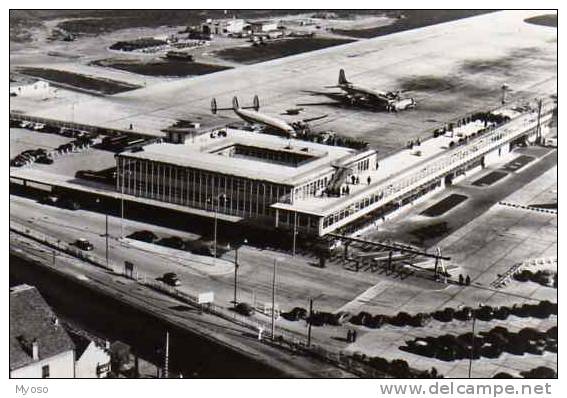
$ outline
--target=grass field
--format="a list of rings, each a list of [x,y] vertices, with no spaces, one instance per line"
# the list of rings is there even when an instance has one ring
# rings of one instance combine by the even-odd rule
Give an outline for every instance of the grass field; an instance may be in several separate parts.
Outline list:
[[[19,68],[17,72],[30,76],[44,79],[54,83],[59,83],[72,88],[76,88],[104,94],[115,94],[139,88],[140,86],[109,79],[97,78],[70,72],[43,68],[38,68],[27,67],[23,68]]]
[[[93,62],[94,65],[108,67],[123,70],[134,73],[143,75],[152,76],[181,77],[207,74],[229,69],[230,67],[203,63],[193,62],[173,61],[153,62],[143,63],[108,59]]]
[[[525,22],[540,25],[552,27],[557,27],[558,25],[558,19],[557,14],[545,14],[547,15],[542,15],[526,19]]]
[[[412,10],[390,11],[391,15],[399,15],[401,13],[404,17],[399,19],[390,25],[373,28],[356,30],[334,30],[335,33],[343,34],[348,36],[360,38],[371,38],[390,34],[403,31],[427,26],[460,19],[494,11],[492,10],[438,10]]]
[[[508,174],[500,171],[495,171],[488,174],[473,182],[472,185],[481,187],[482,186],[487,186],[491,185],[500,180],[506,176]]]
[[[344,39],[312,38],[299,38],[295,39],[286,39],[269,43],[263,46],[257,46],[239,47],[222,50],[216,53],[217,56],[224,59],[245,64],[252,64],[297,54],[316,50],[352,42],[352,40]]]
[[[430,217],[436,217],[442,215],[458,205],[466,200],[467,196],[462,195],[458,194],[451,194],[437,203],[423,211],[421,214]]]
[[[502,169],[507,171],[514,172],[518,170],[534,160],[535,160],[535,158],[531,156],[522,155],[511,161],[502,167]]]
[[[57,26],[73,34],[89,34],[89,35],[112,32],[121,29],[145,27],[174,26],[180,26],[197,25],[207,19],[239,17],[249,19],[260,18],[265,19],[280,15],[295,14],[303,12],[303,10],[272,10],[268,9],[260,10],[228,10],[227,15],[223,9],[166,9],[158,10],[154,9],[122,10],[65,10],[69,11],[75,11],[65,15],[72,17],[80,16],[84,19],[63,21]]]

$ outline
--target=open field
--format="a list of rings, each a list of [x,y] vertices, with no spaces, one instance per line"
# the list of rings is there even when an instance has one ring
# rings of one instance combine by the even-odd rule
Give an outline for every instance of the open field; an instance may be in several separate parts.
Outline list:
[[[217,57],[244,64],[252,64],[289,56],[352,42],[352,40],[345,39],[319,38],[305,38],[285,39],[268,42],[264,45],[254,46],[250,44],[249,45],[225,49],[216,53]]]
[[[105,94],[114,94],[136,89],[140,87],[132,84],[117,81],[109,79],[98,78],[71,72],[51,69],[26,67],[18,69],[19,72],[26,75],[43,79],[57,84],[61,84],[68,88],[75,88]]]
[[[152,76],[177,77],[182,77],[209,74],[231,68],[224,66],[195,62],[171,61],[157,61],[147,62],[125,61],[109,59],[93,61],[93,65],[114,68],[138,74]]]
[[[238,95],[243,105],[258,93],[263,113],[278,115],[300,103],[321,103],[306,107],[300,118],[328,115],[325,119],[312,123],[313,130],[332,130],[350,137],[364,139],[383,152],[402,147],[411,139],[429,137],[432,130],[453,119],[473,111],[499,106],[502,84],[507,84],[514,90],[511,96],[549,95],[556,92],[557,43],[556,30],[524,22],[525,18],[542,13],[535,11],[502,11],[334,47],[224,71],[209,75],[153,84],[141,89],[104,98],[83,101],[75,107],[75,122],[128,129],[130,122],[140,131],[161,136],[160,130],[182,119],[198,119],[204,126],[235,121],[231,114],[212,116],[209,109],[212,96],[220,103],[229,103],[233,95]],[[345,68],[348,80],[377,89],[412,89],[405,94],[417,100],[417,109],[396,113],[387,113],[341,106],[335,102],[304,91],[322,91],[324,86],[336,84],[339,68]],[[65,119],[69,117],[69,106],[30,105],[21,103],[17,97],[11,103],[12,108],[40,116]],[[291,121],[298,118],[281,116]],[[472,64],[476,73],[470,73]]]
[[[556,14],[548,14],[544,15],[541,15],[526,19],[526,22],[541,25],[543,26],[556,27],[558,26],[558,18]]]
[[[371,38],[390,34],[406,30],[414,29],[439,23],[450,21],[490,12],[492,10],[403,10],[395,11],[388,11],[388,14],[392,14],[398,17],[397,21],[392,24],[373,28],[361,29],[335,29],[334,33],[342,34],[353,37],[364,38]],[[399,18],[400,14],[404,17]]]

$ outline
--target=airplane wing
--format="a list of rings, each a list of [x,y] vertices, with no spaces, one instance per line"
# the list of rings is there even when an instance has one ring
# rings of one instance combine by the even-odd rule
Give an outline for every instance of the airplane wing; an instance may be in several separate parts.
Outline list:
[[[305,123],[307,123],[318,120],[328,117],[328,114],[324,114],[326,115],[323,115],[311,118],[308,118],[301,120]]]

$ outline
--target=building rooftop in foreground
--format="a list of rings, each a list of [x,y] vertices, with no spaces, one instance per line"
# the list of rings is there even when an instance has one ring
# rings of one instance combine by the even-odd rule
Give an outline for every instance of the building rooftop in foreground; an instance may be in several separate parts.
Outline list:
[[[212,171],[223,174],[290,185],[297,185],[316,174],[325,172],[331,169],[333,164],[348,160],[355,156],[358,152],[353,149],[316,143],[249,131],[226,128],[226,136],[218,133],[205,134],[192,139],[188,139],[185,144],[158,143],[145,146],[142,151],[122,154],[128,157],[170,163],[180,166]],[[279,160],[270,160],[265,157],[279,158]],[[256,157],[254,153],[261,153]]]
[[[49,306],[35,287],[24,284],[11,288],[9,301],[10,313],[10,334],[9,338],[10,344],[10,370],[20,368],[34,362],[60,354],[74,349],[73,342]],[[38,352],[38,358],[34,359],[32,344],[37,344]]]

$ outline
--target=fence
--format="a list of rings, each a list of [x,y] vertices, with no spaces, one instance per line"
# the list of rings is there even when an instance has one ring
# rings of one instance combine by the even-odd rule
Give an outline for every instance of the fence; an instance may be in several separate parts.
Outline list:
[[[261,342],[298,354],[311,357],[330,364],[360,377],[380,378],[391,377],[386,373],[372,367],[365,361],[366,357],[360,354],[349,354],[339,350],[332,350],[316,344],[307,345],[306,337],[301,334],[280,328],[276,328],[273,338],[271,332],[271,323],[255,318],[251,318],[224,307],[211,303],[203,305],[198,303],[197,297],[182,291],[177,288],[151,278],[147,278],[145,274],[137,272],[128,273],[125,267],[110,263],[107,267],[105,260],[93,254],[85,252],[65,242],[51,238],[47,235],[29,228],[17,223],[11,222],[10,230],[35,240],[55,249],[61,251],[118,275],[121,275],[134,280],[138,283],[161,292],[185,303],[193,306],[204,312],[209,313],[258,333],[262,330]],[[422,374],[417,370],[409,368],[416,374]]]
[[[501,201],[497,203],[504,206],[505,206],[522,209],[533,211],[537,212],[546,213],[557,215],[558,214],[557,210],[549,209],[542,208],[524,205],[517,204],[506,202]]]
[[[551,258],[539,258],[535,259],[527,259],[520,263],[514,265],[503,274],[499,276],[499,277],[489,285],[494,288],[501,288],[507,285],[513,276],[524,268],[528,268],[532,266],[536,266],[548,264],[557,267],[557,259]]]

